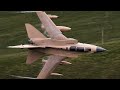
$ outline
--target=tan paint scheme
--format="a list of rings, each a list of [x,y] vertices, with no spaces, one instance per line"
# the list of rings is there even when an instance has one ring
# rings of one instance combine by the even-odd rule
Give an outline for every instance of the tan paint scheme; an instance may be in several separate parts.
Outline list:
[[[29,39],[36,38],[40,38],[45,39],[46,37],[34,27],[32,25],[28,23],[25,24],[26,29]]]
[[[62,34],[62,33],[56,26],[53,22],[47,15],[45,12],[39,11],[41,12],[37,12],[37,14],[40,20],[45,28],[46,32],[49,34],[50,38],[58,40],[65,40],[68,38],[66,37]]]
[[[74,39],[65,37],[60,30],[53,22],[45,12],[39,11],[37,14],[40,20],[49,36],[49,38],[46,37],[34,27],[30,24],[25,24],[28,36],[32,44],[27,45],[9,46],[9,48],[27,48],[29,49],[28,54],[27,60],[26,62],[27,64],[31,64],[36,61],[39,57],[41,53],[46,53],[44,54],[50,55],[47,60],[47,61],[44,65],[42,69],[37,77],[37,79],[44,79],[48,78],[48,76],[53,74],[56,75],[61,75],[57,73],[52,73],[59,64],[62,63],[63,60],[64,59],[67,57],[71,58],[75,58],[79,56],[81,54],[78,51],[82,50],[82,54],[84,49],[87,53],[92,52],[96,52],[98,49],[98,51],[102,50],[104,51],[105,49],[99,47],[94,45],[81,43],[78,43],[78,41]],[[64,63],[70,63],[66,61],[63,62]]]
[[[52,55],[50,56],[49,56],[48,60],[45,64],[40,73],[37,77],[37,79],[44,79],[48,77],[54,70],[65,57],[58,56]]]
[[[81,54],[78,52],[71,52],[63,49],[59,49],[55,48],[57,49],[53,48],[46,48],[42,49],[44,48],[38,48],[40,49],[37,48],[32,50],[35,52],[36,51],[37,52],[44,53],[50,55],[55,55],[65,57],[76,58]]]
[[[28,52],[27,61],[26,59],[26,64],[31,64],[37,60],[38,58],[39,60],[40,54],[41,53],[34,50],[29,50]]]
[[[77,40],[70,38],[66,40],[57,40],[49,38],[45,39],[33,38],[31,39],[33,42],[34,43],[37,45],[44,45],[49,47],[56,46],[63,46],[73,44],[77,44],[79,42]]]

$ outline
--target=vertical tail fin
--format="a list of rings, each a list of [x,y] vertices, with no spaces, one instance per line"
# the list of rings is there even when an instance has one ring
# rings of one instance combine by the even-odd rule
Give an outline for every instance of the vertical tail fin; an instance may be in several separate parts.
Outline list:
[[[27,32],[29,38],[46,38],[43,34],[30,24],[28,23],[25,24]]]

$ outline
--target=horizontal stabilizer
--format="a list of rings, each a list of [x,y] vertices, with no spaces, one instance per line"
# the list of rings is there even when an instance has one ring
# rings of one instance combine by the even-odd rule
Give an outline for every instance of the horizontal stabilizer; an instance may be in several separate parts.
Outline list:
[[[29,50],[28,52],[27,61],[26,59],[26,64],[31,64],[37,60],[38,58],[39,60],[40,54],[41,53],[34,50]]]
[[[46,38],[42,33],[33,26],[31,24],[27,23],[25,24],[27,32],[29,39],[34,38]]]

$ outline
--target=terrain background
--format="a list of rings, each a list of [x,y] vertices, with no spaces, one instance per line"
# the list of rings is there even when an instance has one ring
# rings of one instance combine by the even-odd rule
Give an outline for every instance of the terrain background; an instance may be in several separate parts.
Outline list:
[[[63,65],[56,68],[55,72],[61,73],[65,76],[51,76],[48,78],[53,79],[120,79],[120,12],[118,11],[49,11],[46,13],[51,14],[55,14],[59,16],[59,18],[57,19],[53,19],[56,25],[60,25],[67,26],[71,27],[73,29],[69,32],[66,32],[63,34],[70,38],[74,38],[78,40],[83,43],[88,43],[98,45],[103,47],[107,49],[108,51],[103,53],[89,54],[85,54],[81,55],[77,58],[71,59],[66,59],[72,63],[72,65]],[[0,12],[0,79],[14,79],[16,78],[10,76],[10,75],[14,75],[30,77],[37,77],[37,76],[42,68],[41,60],[44,56],[43,54],[38,61],[31,65],[27,65],[25,64],[27,55],[27,50],[19,49],[10,49],[6,48],[7,46],[12,45],[26,44],[28,39],[27,34],[25,28],[25,23],[30,23],[34,26],[39,30],[40,30],[40,22],[36,14],[37,13],[26,13],[24,14],[12,12],[8,11],[10,12]],[[104,38],[103,36],[104,41],[102,44],[102,38],[101,40],[102,35],[102,31],[104,31]]]

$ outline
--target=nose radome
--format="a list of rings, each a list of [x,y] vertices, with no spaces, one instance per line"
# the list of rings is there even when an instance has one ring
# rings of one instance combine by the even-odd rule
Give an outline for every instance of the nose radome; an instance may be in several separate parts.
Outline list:
[[[103,52],[107,50],[101,47],[97,47],[96,50],[96,52]]]

